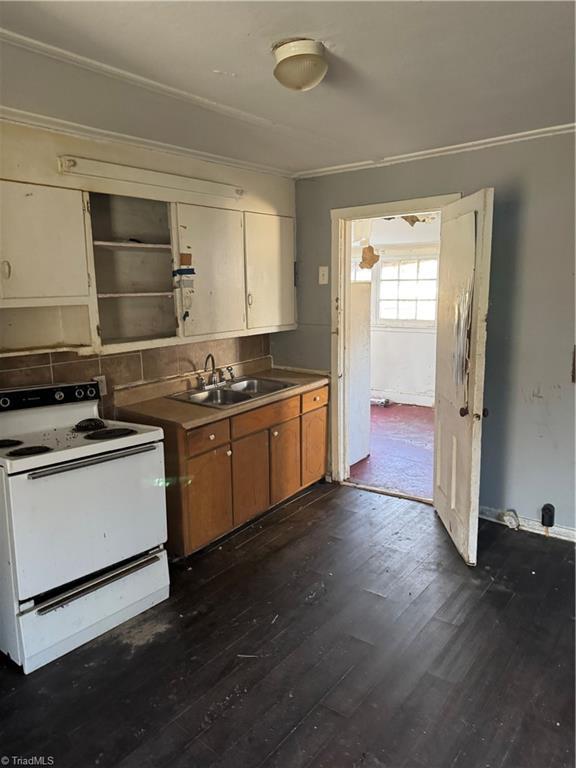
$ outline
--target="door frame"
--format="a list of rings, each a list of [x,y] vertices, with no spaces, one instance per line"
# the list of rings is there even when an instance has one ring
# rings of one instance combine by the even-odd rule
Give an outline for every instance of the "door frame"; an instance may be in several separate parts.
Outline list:
[[[350,321],[348,309],[350,305],[351,267],[351,223],[356,220],[377,218],[387,216],[416,214],[439,209],[462,198],[462,192],[442,195],[335,209],[331,209],[331,268],[332,272],[331,291],[331,405],[330,428],[330,452],[331,480],[342,483],[348,479],[350,468],[348,457],[349,442],[348,429],[348,399],[350,352]]]

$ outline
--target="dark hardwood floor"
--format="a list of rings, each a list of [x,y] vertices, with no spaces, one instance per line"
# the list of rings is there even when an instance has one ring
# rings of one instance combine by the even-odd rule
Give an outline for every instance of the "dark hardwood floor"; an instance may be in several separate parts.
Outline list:
[[[574,761],[574,549],[569,543],[512,531],[488,522],[481,525],[478,568],[465,567],[431,508],[349,488],[320,485],[211,550],[174,565],[171,600],[27,677],[6,661],[0,662],[0,756],[53,756],[55,768],[87,766],[225,768],[572,768]]]

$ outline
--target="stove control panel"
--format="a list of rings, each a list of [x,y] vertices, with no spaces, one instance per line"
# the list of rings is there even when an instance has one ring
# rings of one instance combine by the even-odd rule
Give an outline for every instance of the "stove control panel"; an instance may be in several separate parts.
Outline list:
[[[30,388],[22,388],[11,390],[0,390],[0,413],[9,411],[82,401],[99,400],[100,396],[98,382],[88,382],[86,383],[55,385]]]

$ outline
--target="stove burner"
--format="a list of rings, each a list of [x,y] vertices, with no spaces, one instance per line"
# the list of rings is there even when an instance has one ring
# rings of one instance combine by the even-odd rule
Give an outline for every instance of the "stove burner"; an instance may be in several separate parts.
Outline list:
[[[100,419],[96,418],[87,418],[77,423],[73,429],[73,431],[82,433],[85,432],[90,432],[103,429],[106,427],[105,422]]]
[[[8,456],[19,457],[30,456],[38,454],[41,454],[52,451],[53,449],[47,446],[25,446],[21,448],[17,448],[7,453]]]
[[[106,428],[104,429],[100,429],[84,436],[86,440],[104,440],[113,439],[136,434],[136,430],[127,428]]]
[[[0,448],[10,448],[15,447],[19,445],[23,445],[21,440],[13,439],[0,439]]]

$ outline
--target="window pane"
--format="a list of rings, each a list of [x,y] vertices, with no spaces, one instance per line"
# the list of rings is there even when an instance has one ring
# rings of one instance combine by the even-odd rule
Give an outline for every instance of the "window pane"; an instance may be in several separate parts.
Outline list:
[[[384,281],[380,283],[380,299],[398,299],[398,281]]]
[[[399,282],[399,295],[398,293],[400,299],[415,299],[417,296],[417,280],[403,280]]]
[[[397,319],[397,301],[384,300],[379,302],[379,319]]]
[[[410,262],[400,262],[399,275],[400,279],[416,279],[417,273],[418,264],[415,260]]]
[[[398,319],[403,319],[407,320],[416,318],[416,301],[398,301]]]
[[[393,280],[397,279],[398,275],[398,263],[390,263],[382,262],[380,276],[381,280]]]
[[[435,280],[419,280],[417,283],[417,289],[416,294],[418,299],[436,299],[436,288],[437,284]]]
[[[438,263],[437,259],[422,259],[419,263],[419,277],[423,279],[433,279],[437,277],[437,271]]]
[[[417,308],[417,320],[426,320],[431,321],[435,320],[435,316],[436,302],[432,301],[425,300],[423,301],[418,301]]]

